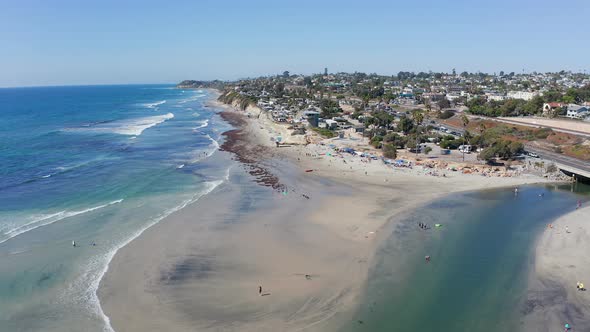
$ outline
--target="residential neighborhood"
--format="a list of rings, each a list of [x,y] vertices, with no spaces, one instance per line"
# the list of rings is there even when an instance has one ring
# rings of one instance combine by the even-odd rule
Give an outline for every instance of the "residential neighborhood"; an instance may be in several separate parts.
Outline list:
[[[367,138],[375,149],[388,149],[390,155],[395,155],[394,150],[403,149],[424,151],[426,147],[440,147],[443,151],[450,150],[477,152],[478,158],[490,161],[499,157],[508,157],[525,152],[525,146],[540,148],[584,160],[590,160],[590,143],[585,136],[564,137],[559,127],[542,128],[535,125],[508,125],[510,119],[533,122],[548,119],[568,127],[581,123],[590,124],[590,76],[583,73],[562,72],[552,73],[458,73],[454,70],[450,73],[401,72],[392,76],[358,73],[330,73],[326,67],[322,73],[311,75],[292,75],[287,71],[278,75],[227,82],[183,81],[178,88],[214,87],[223,92],[218,100],[242,109],[255,106],[267,114],[274,122],[288,126],[293,136],[302,135],[309,143],[312,133],[325,137],[343,137],[354,133]],[[507,153],[499,150],[511,144],[511,152]],[[578,134],[575,129],[568,134]],[[507,123],[499,126],[497,121]]]

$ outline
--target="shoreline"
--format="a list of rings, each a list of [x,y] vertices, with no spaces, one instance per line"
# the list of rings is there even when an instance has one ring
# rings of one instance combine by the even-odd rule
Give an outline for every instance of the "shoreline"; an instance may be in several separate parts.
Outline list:
[[[315,324],[339,324],[334,317],[343,312],[350,312],[356,308],[377,248],[382,241],[381,229],[396,224],[395,217],[450,193],[541,183],[556,182],[538,177],[522,177],[500,178],[479,177],[471,174],[451,174],[446,178],[427,176],[414,170],[388,168],[376,161],[361,162],[360,158],[339,154],[327,159],[325,146],[313,144],[302,146],[275,147],[270,139],[277,131],[264,120],[245,117],[243,113],[256,112],[251,109],[245,112],[237,111],[216,101],[210,101],[210,106],[224,109],[228,114],[225,119],[240,127],[225,133],[226,140],[220,148],[233,154],[232,158],[240,163],[249,175],[240,177],[254,177],[255,184],[273,188],[272,202],[292,201],[286,209],[296,211],[303,206],[310,208],[306,218],[294,220],[293,216],[285,216],[283,220],[285,224],[295,223],[305,231],[297,241],[305,243],[309,246],[326,250],[326,244],[331,243],[336,250],[332,255],[341,256],[362,254],[356,263],[346,260],[339,261],[332,259],[328,265],[325,257],[317,257],[311,261],[322,261],[322,264],[306,262],[301,264],[310,264],[323,271],[322,275],[331,275],[329,282],[321,282],[323,288],[332,290],[325,298],[320,297],[317,301],[332,301],[322,316],[313,315],[297,321],[298,325],[284,319],[283,312],[265,313],[266,320],[244,323],[240,328],[244,330],[259,330],[264,327],[299,329],[303,326],[311,327]],[[205,212],[202,202],[196,202],[169,216],[157,224],[159,231],[172,234],[184,231],[172,229],[174,224],[187,226],[185,218]],[[270,267],[258,267],[260,275],[273,275],[284,269],[280,255],[291,257],[294,262],[299,259],[296,252],[281,247],[285,246],[305,250],[296,244],[289,246],[284,243],[276,243],[272,237],[265,240],[275,243],[270,251],[277,251],[269,259],[277,263]],[[299,288],[295,293],[284,277],[274,277],[280,280],[273,288],[290,295],[275,305],[287,310],[297,309],[295,313],[307,312],[310,308],[292,307],[292,302],[300,302],[302,295],[312,296]],[[144,250],[150,250],[143,243],[148,236],[153,240],[158,238],[155,228],[150,228],[146,233],[118,251],[112,261],[125,260],[141,255],[135,246]],[[246,216],[238,216],[234,232],[242,232],[255,240],[260,234],[251,234],[253,212],[246,212]],[[340,274],[349,272],[351,264],[355,265],[355,277],[344,282]],[[142,280],[132,280],[121,273],[113,278],[125,285]],[[145,274],[150,275],[170,262],[163,258]],[[240,262],[239,253],[224,251],[225,255]],[[279,230],[272,234],[279,238],[288,226],[274,226]],[[329,187],[337,187],[345,193],[330,192]],[[104,288],[108,289],[111,277],[102,276],[106,279]],[[222,296],[208,301],[214,302],[228,300]],[[216,193],[206,196],[204,200],[211,200]],[[220,327],[204,324],[203,329]],[[193,279],[191,287],[201,288]],[[213,225],[221,221],[212,216]],[[328,206],[338,206],[340,211],[335,211]],[[243,240],[238,240],[239,245],[248,246]],[[174,310],[169,308],[169,316],[174,316]],[[259,194],[267,200],[269,193]],[[146,291],[146,287],[137,289],[140,293]],[[249,299],[248,295],[242,294],[239,298]],[[315,292],[325,291],[321,286]],[[269,250],[257,248],[256,252]],[[226,278],[231,279],[233,275],[229,273]],[[106,297],[112,297],[108,290]],[[117,269],[124,268],[116,264]],[[273,210],[268,206],[263,209]]]
[[[590,280],[586,279],[590,276],[590,259],[585,255],[590,249],[590,226],[587,222],[590,216],[590,207],[586,206],[572,211],[558,218],[540,234],[533,250],[534,260],[533,265],[529,278],[529,287],[525,307],[526,311],[523,321],[525,331],[550,331],[564,326],[567,322],[574,330],[584,330],[590,327],[590,320],[583,314],[590,309],[590,300],[586,291],[580,291],[576,289],[576,282],[582,282],[586,289],[590,284]]]

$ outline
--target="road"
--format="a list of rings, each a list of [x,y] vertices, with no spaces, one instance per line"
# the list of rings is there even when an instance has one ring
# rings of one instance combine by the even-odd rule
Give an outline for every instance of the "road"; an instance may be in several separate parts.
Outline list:
[[[588,177],[590,174],[590,162],[584,161],[566,156],[550,151],[533,147],[527,144],[524,148],[528,151],[536,153],[542,158],[548,160],[576,169],[578,169],[585,172],[587,174],[580,174]]]
[[[537,128],[549,128],[555,131],[579,136],[590,137],[590,134],[586,132],[576,130],[566,129],[546,125],[532,124],[518,121],[514,121],[506,119],[493,118],[481,116],[476,117],[480,118],[493,121],[500,122],[517,125],[530,127]]]
[[[580,175],[590,178],[590,162],[585,161],[570,157],[566,156],[547,150],[534,147],[528,144],[525,144],[525,150],[536,153],[542,158],[570,168],[565,171],[575,172],[575,170],[579,170]],[[446,124],[437,123],[440,127],[441,125],[452,131],[463,133],[464,129],[460,127],[451,126]]]

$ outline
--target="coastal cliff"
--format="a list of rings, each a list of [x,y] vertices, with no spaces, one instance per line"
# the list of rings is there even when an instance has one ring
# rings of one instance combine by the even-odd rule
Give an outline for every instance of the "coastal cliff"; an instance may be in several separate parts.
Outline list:
[[[226,90],[218,97],[218,101],[230,105],[234,107],[242,110],[246,110],[250,106],[254,107],[257,103],[258,99],[255,97],[243,94],[238,93],[237,91],[231,90]]]
[[[189,80],[183,80],[183,81],[177,84],[176,86],[177,88],[186,89],[195,89],[210,88],[219,90],[223,90],[224,86],[225,85],[223,81],[216,80],[212,81]]]

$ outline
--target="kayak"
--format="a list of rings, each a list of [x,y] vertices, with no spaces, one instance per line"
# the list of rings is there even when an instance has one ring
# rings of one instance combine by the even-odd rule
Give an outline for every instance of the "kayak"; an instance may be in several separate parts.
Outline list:
[[[305,170],[305,172],[311,172],[314,170],[312,169],[307,169],[309,170]]]

